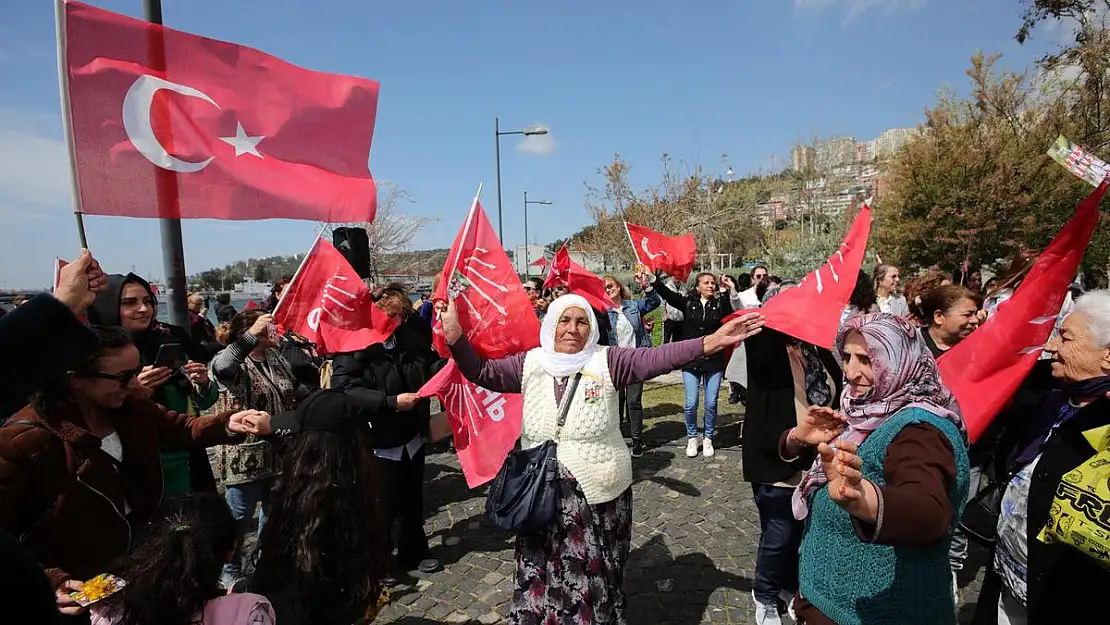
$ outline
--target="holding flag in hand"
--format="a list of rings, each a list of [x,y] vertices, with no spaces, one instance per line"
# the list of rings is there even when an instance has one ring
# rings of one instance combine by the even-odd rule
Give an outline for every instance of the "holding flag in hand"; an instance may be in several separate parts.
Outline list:
[[[689,234],[678,237],[669,237],[646,227],[625,222],[625,227],[639,263],[652,271],[661,271],[672,276],[681,283],[687,281],[696,260],[696,247],[693,235]]]

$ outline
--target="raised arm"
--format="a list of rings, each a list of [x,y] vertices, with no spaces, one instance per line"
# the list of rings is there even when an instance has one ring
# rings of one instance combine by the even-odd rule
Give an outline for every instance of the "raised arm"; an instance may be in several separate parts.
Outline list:
[[[494,392],[509,393],[520,393],[523,375],[524,353],[517,354],[497,359],[486,359],[480,356],[463,334],[449,347],[461,373],[471,382]]]
[[[745,339],[761,331],[764,321],[762,314],[752,312],[739,317],[725,324],[716,332],[706,336],[650,348],[609,348],[607,356],[611,377],[615,387],[621,388],[647,380],[680,367],[700,357],[712,355],[735,346]]]
[[[685,311],[685,298],[668,287],[663,280],[658,279],[654,274],[650,274],[649,281],[654,290],[663,301],[681,311]]]

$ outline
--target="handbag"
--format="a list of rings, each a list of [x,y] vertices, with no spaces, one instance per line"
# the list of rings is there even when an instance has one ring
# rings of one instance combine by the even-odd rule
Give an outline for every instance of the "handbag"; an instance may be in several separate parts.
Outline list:
[[[1006,479],[993,482],[979,492],[967,502],[962,517],[959,522],[959,527],[967,537],[985,546],[990,547],[994,545],[997,537],[997,527],[1001,511],[1001,505],[1006,489],[1017,472],[1012,472],[1007,475]]]
[[[555,437],[532,449],[515,449],[509,454],[491,485],[485,508],[487,518],[498,528],[518,533],[526,533],[539,531],[547,527],[555,518],[558,506],[556,484],[558,469],[557,454],[557,441],[582,374],[578,373],[570,382],[560,406]]]

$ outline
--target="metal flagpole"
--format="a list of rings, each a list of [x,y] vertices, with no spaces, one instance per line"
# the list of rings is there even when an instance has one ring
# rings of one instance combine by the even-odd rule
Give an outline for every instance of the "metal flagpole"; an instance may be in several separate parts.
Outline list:
[[[156,166],[155,177],[159,214],[164,216],[159,219],[163,256],[163,268],[169,296],[167,304],[170,324],[179,326],[191,335],[187,306],[187,288],[181,225],[179,216],[177,173]],[[151,32],[147,42],[152,68],[165,70],[165,51],[164,40],[161,32]],[[144,0],[144,17],[150,23],[162,25],[161,0]]]
[[[75,145],[72,129],[71,105],[69,89],[67,48],[66,41],[65,0],[55,0],[55,6],[58,59],[59,90],[61,103],[63,132],[66,143],[70,166],[71,189],[73,194],[73,209],[81,247],[88,249],[88,244],[84,224],[76,162]]]

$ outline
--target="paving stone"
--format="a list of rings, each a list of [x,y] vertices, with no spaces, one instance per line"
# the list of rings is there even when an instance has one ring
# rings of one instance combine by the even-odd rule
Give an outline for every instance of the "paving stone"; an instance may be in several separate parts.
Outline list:
[[[751,622],[755,612],[750,593],[759,535],[759,521],[750,485],[742,480],[740,447],[723,440],[714,459],[684,457],[685,435],[681,413],[646,418],[645,440],[649,449],[643,458],[634,459],[633,547],[626,572],[629,625],[648,625]],[[446,623],[507,623],[514,586],[515,565],[512,536],[489,525],[483,518],[487,488],[468,490],[455,455],[435,452],[428,456],[427,513],[426,530],[432,538],[432,554],[444,563],[444,569],[434,574],[417,576],[411,587],[394,588],[395,601],[384,609],[375,624]],[[982,576],[982,570],[961,592],[960,624],[970,622]],[[741,407],[720,403],[719,427],[734,441]],[[644,395],[650,413],[652,391]]]

